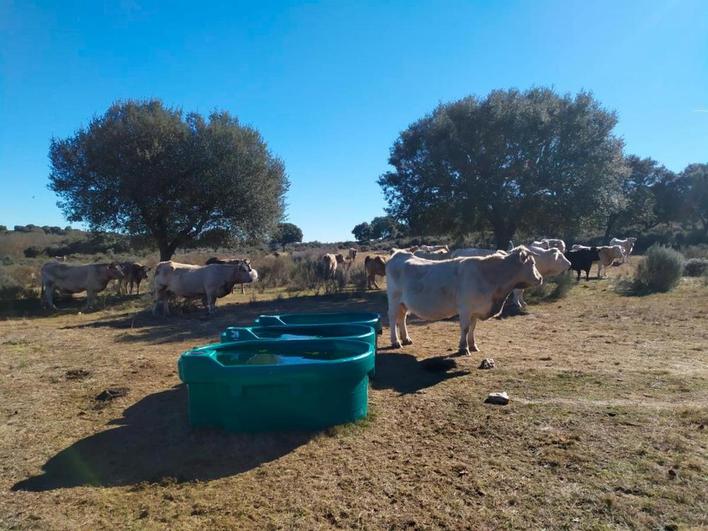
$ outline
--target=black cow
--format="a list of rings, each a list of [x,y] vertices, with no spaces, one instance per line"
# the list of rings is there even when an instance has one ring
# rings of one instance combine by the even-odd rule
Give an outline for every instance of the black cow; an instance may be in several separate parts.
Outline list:
[[[588,249],[584,249],[572,250],[565,253],[565,257],[569,260],[571,264],[570,269],[577,272],[577,282],[580,278],[581,271],[585,271],[586,275],[586,280],[589,280],[589,273],[594,261],[599,261],[599,256],[597,247],[594,246]]]

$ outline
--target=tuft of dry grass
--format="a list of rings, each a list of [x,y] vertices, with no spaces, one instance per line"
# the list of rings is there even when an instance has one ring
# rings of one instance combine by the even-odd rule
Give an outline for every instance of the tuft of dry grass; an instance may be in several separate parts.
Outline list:
[[[708,421],[708,287],[699,279],[684,279],[673,291],[634,299],[615,294],[611,280],[580,281],[563,300],[531,307],[530,315],[481,323],[476,327],[481,352],[434,371],[425,368],[456,351],[458,324],[453,321],[427,323],[412,319],[409,328],[415,344],[396,351],[386,350],[388,329],[380,339],[376,376],[370,388],[370,417],[363,422],[314,433],[230,434],[190,429],[186,413],[186,392],[176,376],[176,356],[192,346],[213,341],[226,325],[247,323],[264,312],[366,310],[387,313],[384,292],[313,297],[310,292],[294,295],[275,288],[221,299],[217,316],[208,319],[202,311],[186,312],[170,318],[153,318],[146,309],[149,299],[120,299],[95,313],[78,315],[72,306],[61,313],[0,320],[0,528],[148,528],[152,529],[407,528],[699,528],[708,526],[708,459],[706,429]],[[505,407],[482,404],[491,391],[507,391],[512,401]],[[96,406],[96,397],[107,389],[126,388],[126,393]],[[494,357],[497,367],[489,372],[476,369],[481,357]],[[628,274],[629,265],[611,271],[611,275]]]

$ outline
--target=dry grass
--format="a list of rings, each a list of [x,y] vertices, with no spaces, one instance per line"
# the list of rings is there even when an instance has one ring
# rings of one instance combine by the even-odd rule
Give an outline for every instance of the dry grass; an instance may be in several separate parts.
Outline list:
[[[617,295],[608,281],[582,281],[563,301],[531,306],[531,315],[480,324],[478,341],[483,351],[445,372],[426,372],[420,361],[450,354],[457,341],[457,322],[412,323],[413,345],[400,351],[380,350],[370,396],[372,415],[367,421],[316,433],[234,435],[190,430],[185,416],[186,395],[176,376],[176,356],[188,347],[213,340],[226,324],[247,323],[260,312],[282,310],[386,309],[385,295],[379,292],[360,297],[290,297],[278,291],[232,295],[221,303],[221,314],[208,320],[200,309],[166,320],[138,311],[147,301],[126,298],[102,311],[77,316],[75,305],[57,315],[0,321],[0,528],[146,528],[150,529],[319,528],[626,528],[700,527],[708,525],[708,385],[708,288],[698,279],[683,279],[676,291],[638,298]],[[508,391],[511,405],[499,408],[481,403],[489,391]],[[95,397],[108,388],[127,388],[127,395],[100,402]],[[480,357],[496,359],[496,370],[476,370]]]

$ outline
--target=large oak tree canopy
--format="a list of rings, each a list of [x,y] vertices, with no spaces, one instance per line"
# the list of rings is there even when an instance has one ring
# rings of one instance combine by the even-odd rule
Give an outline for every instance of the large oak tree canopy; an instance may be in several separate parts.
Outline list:
[[[389,204],[388,211],[398,219],[406,222],[413,231],[421,234],[464,233],[491,228],[499,247],[504,248],[518,229],[552,236],[579,225],[583,220],[602,219],[618,193],[622,177],[627,171],[622,154],[623,142],[611,133],[617,122],[616,114],[604,110],[590,94],[582,92],[573,97],[556,95],[551,89],[537,88],[524,92],[495,90],[483,99],[472,97],[442,105],[401,133],[391,150],[389,162],[395,169],[378,178]]]
[[[282,161],[272,155],[258,132],[225,112],[214,112],[206,119],[194,112],[184,116],[181,110],[166,107],[158,100],[142,102],[130,101],[112,105],[103,116],[97,117],[69,138],[52,140],[50,150],[51,169],[50,188],[60,196],[59,205],[70,221],[88,223],[92,229],[113,230],[152,237],[158,245],[162,261],[169,259],[177,247],[216,229],[241,238],[267,237],[282,217],[284,206],[284,197],[289,185]]]

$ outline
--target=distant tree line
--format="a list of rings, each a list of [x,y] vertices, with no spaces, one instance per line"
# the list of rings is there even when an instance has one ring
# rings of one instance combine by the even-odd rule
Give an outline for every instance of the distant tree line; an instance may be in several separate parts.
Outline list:
[[[61,235],[65,235],[74,230],[69,226],[63,228],[56,226],[39,226],[32,224],[26,225],[15,225],[12,229],[16,232],[22,232],[26,233],[33,232],[42,232],[46,234]],[[6,226],[0,224],[0,232],[7,232],[8,230]]]

